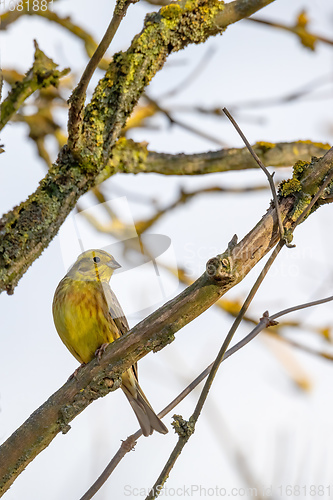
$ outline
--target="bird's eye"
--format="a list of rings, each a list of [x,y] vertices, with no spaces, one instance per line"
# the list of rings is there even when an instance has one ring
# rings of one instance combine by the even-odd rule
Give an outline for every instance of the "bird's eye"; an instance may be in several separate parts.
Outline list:
[[[93,258],[93,260],[95,263],[99,263],[100,262],[100,258],[96,256],[96,257]]]

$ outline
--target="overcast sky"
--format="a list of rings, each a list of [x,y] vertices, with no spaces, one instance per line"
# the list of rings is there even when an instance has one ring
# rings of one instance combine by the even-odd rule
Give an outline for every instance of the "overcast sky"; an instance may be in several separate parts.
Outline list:
[[[192,485],[204,488],[246,488],[247,484],[236,466],[237,450],[244,454],[253,476],[260,485],[332,485],[332,364],[298,351],[281,351],[281,357],[293,356],[292,363],[311,388],[303,392],[294,384],[277,356],[272,340],[263,336],[226,362],[217,378],[194,435],[185,449],[167,484],[168,488],[184,488]],[[170,56],[167,64],[149,86],[149,94],[156,99],[181,82],[209,54],[214,51],[204,70],[182,91],[162,103],[167,106],[227,106],[287,95],[317,80],[324,83],[311,95],[288,105],[241,108],[236,116],[250,142],[308,140],[333,143],[332,94],[332,46],[320,43],[314,53],[301,46],[297,38],[286,32],[244,21],[228,28],[224,34]],[[22,278],[13,296],[0,295],[1,332],[0,345],[0,441],[4,440],[39,406],[64,383],[77,366],[77,362],[61,343],[53,326],[51,307],[54,290],[75,257],[77,238],[70,239],[65,228]],[[72,429],[66,436],[58,435],[17,480],[4,498],[11,500],[77,499],[85,492],[117,450],[120,442],[137,429],[136,418],[120,390],[93,404],[72,422]],[[241,238],[259,221],[269,205],[270,193],[266,191],[259,194],[202,196],[162,219],[150,232],[169,237],[170,244],[163,258],[169,263],[177,262],[194,279],[202,273],[209,258],[223,251],[235,232]],[[255,299],[251,314],[258,319],[267,308],[271,313],[298,303],[332,294],[332,206],[326,206],[310,217],[295,233],[296,249],[283,251]],[[140,383],[156,411],[160,410],[212,361],[230,324],[230,317],[211,309],[177,334],[175,342],[159,353],[146,356],[140,363]],[[112,206],[118,206],[127,223],[149,216],[151,207],[135,198],[155,199],[162,208],[175,199],[181,187],[189,190],[209,186],[247,186],[266,183],[263,174],[254,171],[181,178],[152,175],[118,175],[106,182],[103,188]],[[39,18],[27,16],[1,34],[1,66],[27,72],[33,61],[33,39],[37,39],[40,48],[62,68],[69,67],[77,80],[87,61],[82,43],[61,28]],[[45,174],[45,166],[39,158],[23,124],[8,124],[0,137],[7,153],[1,155],[0,182],[0,212],[6,212],[33,192]],[[142,438],[95,498],[135,498],[134,488],[148,488],[153,484],[176,441],[169,415],[164,420],[170,431],[167,436],[154,434],[150,439]],[[131,326],[144,317],[143,308],[155,308],[182,289],[178,282],[163,274],[166,298],[151,293],[152,282],[146,268],[126,270],[115,279],[114,286]],[[202,152],[220,148],[217,144],[194,135],[178,127],[170,128],[164,117],[154,117],[150,129],[135,130],[130,136],[137,141],[147,141],[151,150],[174,153]],[[256,16],[291,25],[302,8],[307,9],[313,32],[332,38],[333,9],[330,1],[277,0]],[[62,16],[68,15],[98,40],[102,37],[113,11],[114,1],[63,0],[54,3],[53,9]],[[242,147],[241,140],[227,120],[210,116],[175,113],[176,117],[211,134],[231,147]],[[133,36],[141,30],[145,14],[153,9],[148,3],[140,2],[130,7],[108,54],[127,48]],[[307,325],[332,326],[332,305],[328,304],[286,319],[303,319]],[[104,247],[115,242],[108,236],[101,236],[79,220],[79,230],[87,247]],[[229,293],[229,297],[243,299],[260,270],[255,268],[241,284]],[[328,347],[309,332],[290,331],[290,335],[319,349]],[[187,418],[191,415],[199,392],[186,399],[175,411]],[[86,194],[81,204],[89,211],[100,210],[91,196]],[[65,126],[67,117],[65,111],[58,113],[57,120]],[[103,72],[97,71],[90,87],[90,93]],[[237,339],[249,332],[246,325],[240,328]],[[289,170],[275,174],[281,179],[289,175]],[[54,161],[57,153],[54,143],[50,141]],[[199,498],[212,498],[207,491]]]

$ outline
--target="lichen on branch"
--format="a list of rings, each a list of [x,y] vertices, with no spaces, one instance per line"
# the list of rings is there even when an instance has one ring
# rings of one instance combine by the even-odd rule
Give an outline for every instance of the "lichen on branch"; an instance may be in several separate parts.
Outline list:
[[[280,238],[275,208],[271,206],[259,222],[239,243],[234,236],[224,253],[209,259],[205,272],[187,288],[135,326],[130,332],[110,344],[99,361],[96,357],[79,372],[76,379],[71,379],[42,405],[2,446],[1,451],[5,459],[0,462],[0,493],[6,491],[15,479],[31,460],[47,446],[60,431],[67,432],[69,428],[69,422],[94,400],[116,388],[121,373],[152,350],[157,351],[172,342],[176,333],[210,307],[231,288],[243,279],[258,262],[270,251]],[[333,173],[333,147],[323,158],[305,167],[301,180],[304,196],[312,193],[312,185],[309,181],[314,174],[319,183]],[[293,195],[280,198],[280,209],[285,228],[292,227],[294,220],[294,209],[298,202]]]
[[[216,34],[228,25],[252,14],[274,0],[237,0],[226,5],[216,0],[183,0],[177,4],[180,8],[167,8],[147,17],[142,32],[135,37],[127,51],[118,53],[112,61],[106,74],[97,86],[90,104],[86,107],[77,145],[73,152],[67,145],[61,150],[56,164],[52,167],[35,192],[25,201],[3,216],[0,222],[0,291],[6,290],[11,294],[19,280],[32,263],[42,252],[57,233],[62,223],[75,205],[81,195],[95,185],[109,161],[112,149],[118,139],[121,130],[143,91],[156,73],[163,65],[170,52],[180,49],[191,43],[199,43]]]
[[[80,152],[80,161],[88,161],[95,164],[106,163],[110,156],[111,149],[119,136],[120,132],[142,93],[155,75],[163,66],[170,52],[178,51],[191,43],[200,43],[205,41],[210,35],[218,33],[215,22],[216,15],[224,9],[223,1],[213,0],[188,0],[164,7],[157,13],[150,14],[146,17],[143,30],[134,39],[128,51],[115,54],[108,70],[97,86],[91,101],[86,107],[82,127],[82,132],[80,143],[75,149]]]
[[[7,97],[1,105],[0,118],[0,131],[22,105],[26,99],[38,89],[45,88],[51,85],[58,87],[59,79],[69,73],[69,67],[61,71],[55,69],[59,66],[49,58],[40,50],[36,41],[34,41],[35,47],[34,62],[31,68],[24,77],[22,81],[18,81],[13,86]]]

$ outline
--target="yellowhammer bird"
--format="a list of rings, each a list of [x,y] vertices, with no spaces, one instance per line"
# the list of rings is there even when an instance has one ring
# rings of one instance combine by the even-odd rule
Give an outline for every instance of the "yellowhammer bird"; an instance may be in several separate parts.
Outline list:
[[[111,343],[129,330],[129,326],[119,303],[109,284],[110,279],[115,269],[121,267],[110,254],[101,250],[88,250],[80,255],[65,277],[60,282],[55,292],[53,303],[53,314],[55,326],[62,341],[77,360],[83,363],[87,363],[94,357],[96,350],[107,343]],[[136,415],[144,435],[148,436],[155,430],[164,434],[168,432],[166,427],[154,412],[138,383],[136,363],[122,375],[122,388],[130,403]]]

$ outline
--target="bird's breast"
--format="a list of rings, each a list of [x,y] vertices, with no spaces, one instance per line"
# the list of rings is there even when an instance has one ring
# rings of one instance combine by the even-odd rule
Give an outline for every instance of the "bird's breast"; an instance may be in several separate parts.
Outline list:
[[[53,311],[55,324],[59,335],[61,339],[74,356],[81,362],[86,363],[92,359],[96,350],[104,343],[109,343],[119,337],[119,333],[116,328],[109,314],[107,301],[102,286],[99,282],[93,282],[70,280],[65,278],[59,286],[55,296]]]

